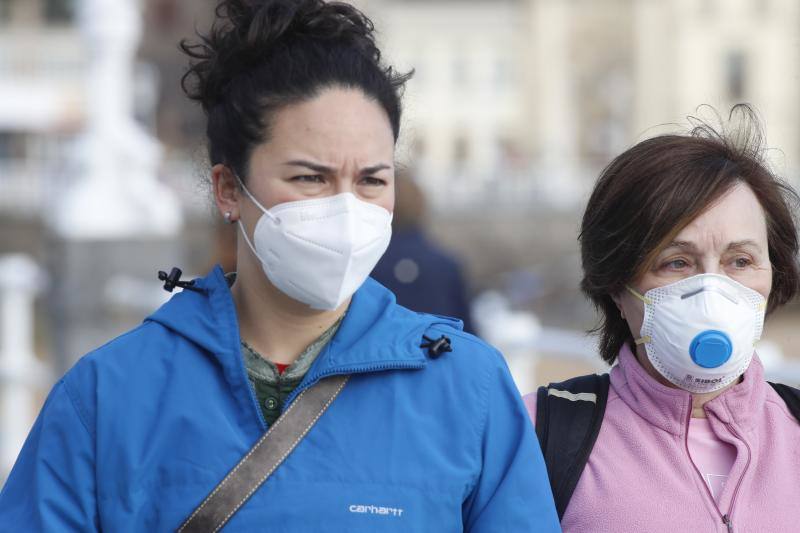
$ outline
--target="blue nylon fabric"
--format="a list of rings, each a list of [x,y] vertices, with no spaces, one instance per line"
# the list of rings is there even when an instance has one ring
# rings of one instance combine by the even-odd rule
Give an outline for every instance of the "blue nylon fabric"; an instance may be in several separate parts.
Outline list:
[[[545,532],[560,531],[538,442],[502,357],[492,347],[461,331],[459,321],[412,312],[397,305],[391,292],[369,279],[356,294],[338,333],[318,357],[296,393],[328,374],[354,373],[345,389],[286,461],[229,522],[223,531],[338,532]],[[267,429],[247,381],[240,352],[235,308],[221,269],[217,268],[195,284],[201,292],[185,291],[175,296],[137,328],[82,358],[53,388],[0,495],[0,531],[174,531]],[[431,360],[419,346],[423,332],[432,338],[444,334],[452,339],[453,352]]]

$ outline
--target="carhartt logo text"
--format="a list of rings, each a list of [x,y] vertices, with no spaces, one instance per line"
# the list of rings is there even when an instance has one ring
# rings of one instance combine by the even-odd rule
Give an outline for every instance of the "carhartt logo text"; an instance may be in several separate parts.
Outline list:
[[[351,513],[362,514],[384,515],[385,516],[401,517],[404,511],[403,509],[371,505],[350,505],[349,510]]]

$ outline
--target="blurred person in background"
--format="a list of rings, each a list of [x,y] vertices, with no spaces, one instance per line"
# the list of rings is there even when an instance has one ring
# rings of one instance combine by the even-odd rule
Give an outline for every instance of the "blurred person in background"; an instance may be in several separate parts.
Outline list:
[[[400,93],[407,77],[382,63],[370,20],[349,4],[316,0],[223,0],[212,28],[197,44],[181,44],[192,60],[183,85],[205,110],[215,203],[226,222],[238,225],[237,272],[226,275],[217,267],[207,277],[187,283],[170,274],[165,281],[185,288],[135,329],[82,358],[53,388],[0,495],[0,531],[153,530],[215,531],[227,523],[231,531],[555,531],[559,528],[538,443],[506,364],[497,351],[460,329],[459,321],[409,311],[398,305],[390,292],[367,277],[389,244],[394,196],[394,150],[400,125]],[[296,414],[316,414],[293,436],[282,433]],[[329,386],[327,401],[312,409],[306,401]],[[263,453],[275,455],[262,467],[256,459]]]
[[[460,261],[445,250],[427,235],[424,228],[427,220],[426,203],[422,189],[409,174],[399,171],[395,181],[395,203],[392,239],[387,250],[372,273],[372,277],[394,293],[399,304],[412,310],[462,319],[465,331],[474,332],[470,316],[467,291]]]
[[[613,366],[610,375],[581,377],[545,387],[525,399],[541,441],[564,531],[618,532],[623,531],[794,531],[800,518],[800,452],[800,397],[797,390],[765,381],[763,367],[753,347],[761,335],[764,317],[793,298],[800,287],[797,228],[792,211],[798,207],[798,195],[771,172],[764,161],[760,127],[753,111],[743,104],[732,110],[729,132],[700,122],[689,135],[664,135],[641,142],[614,159],[601,174],[585,210],[580,235],[584,275],[581,287],[600,311],[600,357]]]

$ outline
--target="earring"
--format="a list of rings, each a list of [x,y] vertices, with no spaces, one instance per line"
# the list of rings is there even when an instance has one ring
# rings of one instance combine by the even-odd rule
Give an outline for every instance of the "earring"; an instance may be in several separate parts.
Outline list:
[[[226,222],[226,223],[231,224],[232,222],[232,218],[231,220],[232,214],[230,211],[228,211],[224,213],[224,218]]]

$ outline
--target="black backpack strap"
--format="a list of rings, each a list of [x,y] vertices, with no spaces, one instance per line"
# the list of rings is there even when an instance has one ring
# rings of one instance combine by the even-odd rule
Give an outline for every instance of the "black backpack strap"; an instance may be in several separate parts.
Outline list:
[[[785,402],[789,410],[800,423],[800,390],[787,385],[769,382],[769,383]]]
[[[608,374],[599,375],[593,374],[578,377],[559,383],[552,383],[545,387],[539,387],[537,396],[536,431],[542,449],[559,518],[562,519],[577,484],[587,462],[600,430],[605,410],[610,383]]]

